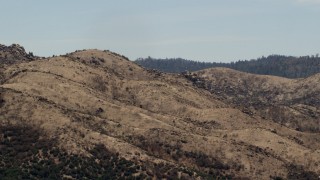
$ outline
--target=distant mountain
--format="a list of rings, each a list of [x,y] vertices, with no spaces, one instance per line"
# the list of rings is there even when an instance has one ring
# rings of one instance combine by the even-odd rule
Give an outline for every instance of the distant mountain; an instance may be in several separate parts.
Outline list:
[[[188,71],[196,71],[208,68],[217,67],[225,67],[245,72],[257,74],[268,75],[272,75],[290,78],[302,78],[310,76],[320,72],[320,57],[316,56],[306,56],[298,57],[278,55],[271,55],[271,56],[259,58],[254,60],[240,60],[236,62],[228,63],[202,62],[187,60],[181,58],[165,59],[155,59],[150,57],[146,58],[140,58],[134,62],[146,68],[152,69],[156,69],[164,72],[177,73]]]

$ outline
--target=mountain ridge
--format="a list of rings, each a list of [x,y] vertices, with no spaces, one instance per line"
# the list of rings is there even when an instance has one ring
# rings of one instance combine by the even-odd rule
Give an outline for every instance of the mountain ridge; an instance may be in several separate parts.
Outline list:
[[[320,173],[319,165],[320,145],[319,133],[302,132],[256,115],[252,116],[228,101],[224,100],[223,95],[217,95],[196,84],[202,75],[198,72],[193,72],[198,76],[193,79],[181,74],[170,74],[145,69],[110,51],[86,50],[66,54],[66,55],[8,65],[4,67],[3,80],[0,85],[0,121],[1,125],[0,146],[2,154],[0,161],[0,175],[7,177],[19,177],[18,172],[27,172],[22,174],[30,178],[66,177],[73,178],[100,178],[104,177],[123,178],[157,178],[178,179],[239,178],[256,179],[305,177],[314,178]],[[25,160],[17,164],[5,159],[13,160],[20,155]],[[32,144],[42,139],[52,144]],[[24,139],[20,133],[26,131],[29,135]],[[49,168],[55,170],[50,173],[45,170]],[[26,145],[21,147],[19,141]],[[86,171],[82,166],[88,167]]]
[[[255,74],[272,75],[290,78],[304,78],[320,72],[320,59],[318,55],[314,56],[304,56],[298,57],[278,55],[269,55],[271,56],[249,60],[240,60],[235,62],[227,63],[207,62],[203,62],[181,59],[183,58],[161,59],[155,59],[151,57],[145,58],[138,58],[135,62],[141,65],[146,68],[152,69],[156,69],[164,72],[175,73],[179,73],[187,71],[196,71],[208,68],[219,67],[224,67]]]

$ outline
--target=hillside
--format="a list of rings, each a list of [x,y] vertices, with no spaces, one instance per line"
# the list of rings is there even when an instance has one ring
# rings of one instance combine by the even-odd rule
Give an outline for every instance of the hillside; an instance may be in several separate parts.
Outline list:
[[[232,62],[232,63],[201,62],[189,60],[181,59],[183,58],[171,59],[156,59],[149,57],[145,59],[141,58],[135,61],[138,64],[146,68],[152,69],[156,69],[164,72],[177,73],[188,71],[192,72],[209,68],[218,67],[224,67],[245,72],[264,75],[272,75],[290,78],[304,78],[315,74],[320,73],[320,58],[317,56],[306,56],[298,57],[275,55],[271,55],[271,56],[250,60]]]
[[[297,178],[317,178],[320,172],[320,139],[319,133],[302,132],[247,113],[230,101],[225,100],[225,96],[215,95],[205,89],[195,86],[194,81],[182,75],[162,73],[154,70],[147,70],[112,52],[95,50],[84,50],[57,57],[13,64],[4,67],[3,78],[0,87],[0,178],[23,179],[63,178],[88,179],[106,178],[117,179],[121,178],[132,179],[156,178],[179,179],[205,179],[223,177],[244,179]],[[313,79],[300,80],[310,84]],[[200,77],[206,73],[197,72]]]
[[[320,84],[320,74],[317,74],[304,79],[289,79],[273,76],[257,75],[241,72],[226,68],[212,68],[203,70],[190,74],[186,74],[186,77],[193,81],[197,86],[208,90],[223,101],[241,109],[248,114],[261,117],[264,119],[270,119],[285,126],[301,131],[320,132]]]

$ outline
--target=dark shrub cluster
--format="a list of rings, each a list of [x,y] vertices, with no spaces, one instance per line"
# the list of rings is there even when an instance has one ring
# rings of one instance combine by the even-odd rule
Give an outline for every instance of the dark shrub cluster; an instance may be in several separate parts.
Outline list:
[[[166,159],[172,161],[172,160],[178,163],[185,161],[187,158],[187,161],[192,162],[197,165],[197,170],[190,170],[190,168],[186,174],[191,176],[189,178],[196,176],[199,176],[205,178],[224,178],[231,179],[234,175],[228,172],[231,167],[227,164],[224,163],[220,160],[216,158],[208,156],[202,152],[189,152],[182,149],[182,146],[179,142],[173,145],[159,141],[150,140],[142,136],[138,137],[128,137],[129,141],[144,150],[151,155],[155,156],[159,158]],[[238,167],[234,167],[237,165],[232,165],[232,169],[238,169]],[[168,171],[163,173],[168,174]]]
[[[102,76],[98,75],[97,75],[92,78],[92,82],[93,88],[102,92],[105,92],[107,89],[107,85],[105,81],[104,81]]]
[[[287,166],[288,172],[287,179],[297,179],[314,180],[319,179],[319,176],[314,172],[305,170],[302,166],[291,164]]]
[[[9,126],[0,126],[1,137],[0,146],[0,179],[63,179],[63,176],[68,176],[77,179],[144,179],[150,176],[143,171],[141,166],[120,157],[116,154],[111,152],[103,145],[97,145],[92,149],[88,149],[88,151],[92,156],[88,157],[74,154],[69,154],[56,146],[57,142],[53,139],[46,139],[40,131],[29,126],[7,125]]]

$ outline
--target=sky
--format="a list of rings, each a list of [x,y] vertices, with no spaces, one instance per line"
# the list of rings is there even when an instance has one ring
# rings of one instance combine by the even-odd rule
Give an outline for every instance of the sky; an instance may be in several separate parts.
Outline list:
[[[82,49],[93,49],[110,50],[124,55],[134,60],[140,57],[171,58],[179,57],[194,60],[213,62],[228,62],[247,59],[251,59],[275,54],[299,56],[314,55],[320,52],[320,0],[57,0],[53,1],[45,0],[0,0],[0,44],[9,45],[15,43],[22,45],[28,51],[40,56],[47,56],[58,55]]]

